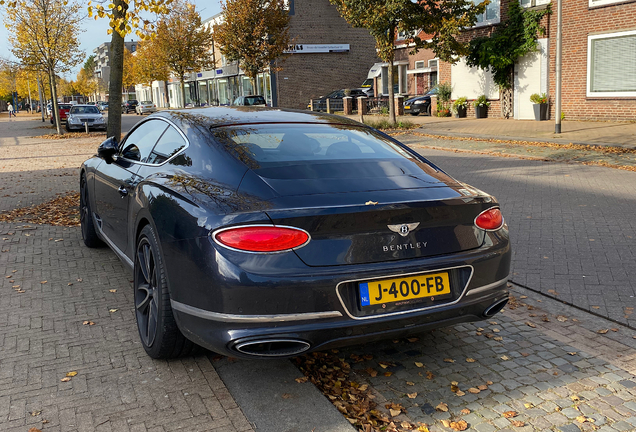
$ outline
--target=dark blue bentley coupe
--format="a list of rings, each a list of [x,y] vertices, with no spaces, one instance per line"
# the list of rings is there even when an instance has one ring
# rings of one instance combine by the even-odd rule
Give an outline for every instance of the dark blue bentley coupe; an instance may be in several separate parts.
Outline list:
[[[134,273],[134,304],[140,337],[146,352],[153,358],[169,358],[189,353],[196,344],[229,356],[256,358],[293,356],[307,351],[403,336],[457,323],[477,320],[496,314],[509,300],[506,286],[511,260],[508,230],[495,197],[454,179],[422,156],[389,136],[359,123],[337,116],[270,108],[228,107],[159,112],[138,123],[119,144],[111,137],[99,145],[98,154],[81,165],[81,224],[84,243],[90,248],[106,243]]]

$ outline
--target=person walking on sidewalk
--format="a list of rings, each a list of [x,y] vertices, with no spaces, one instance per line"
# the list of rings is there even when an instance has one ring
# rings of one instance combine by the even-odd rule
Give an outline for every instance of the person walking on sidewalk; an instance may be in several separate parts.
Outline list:
[[[16,113],[15,112],[12,104],[10,103],[8,103],[9,118],[10,117],[16,117]]]

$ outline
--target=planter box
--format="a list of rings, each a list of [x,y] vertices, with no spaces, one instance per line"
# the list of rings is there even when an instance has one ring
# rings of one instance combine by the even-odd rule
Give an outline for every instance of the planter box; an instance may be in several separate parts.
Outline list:
[[[533,104],[534,114],[535,119],[536,121],[540,121],[547,120],[548,112],[548,104]]]
[[[487,118],[488,116],[488,107],[486,106],[478,106],[476,107],[475,108],[475,114],[477,119],[483,118]]]
[[[467,109],[465,108],[459,107],[457,108],[457,112],[455,115],[456,118],[465,118],[467,114]]]

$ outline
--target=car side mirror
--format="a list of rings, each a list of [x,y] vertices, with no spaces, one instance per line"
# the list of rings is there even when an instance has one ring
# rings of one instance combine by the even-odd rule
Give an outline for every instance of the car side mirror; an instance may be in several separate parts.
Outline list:
[[[100,144],[97,152],[98,156],[104,159],[108,163],[113,162],[113,157],[117,152],[118,148],[118,144],[114,136],[108,138]]]

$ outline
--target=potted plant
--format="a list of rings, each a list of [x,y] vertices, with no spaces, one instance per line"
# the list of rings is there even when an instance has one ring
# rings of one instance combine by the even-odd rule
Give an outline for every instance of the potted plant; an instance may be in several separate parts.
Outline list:
[[[535,119],[536,121],[547,120],[548,108],[548,99],[546,93],[541,94],[535,93],[530,96],[530,101],[534,104],[533,106]]]
[[[474,108],[475,106],[475,110],[476,118],[487,118],[488,110],[489,105],[490,107],[490,102],[488,102],[486,96],[484,95],[480,95],[473,103]]]
[[[460,97],[452,103],[452,110],[455,115],[456,118],[464,118],[466,117],[467,109],[468,102],[466,97]]]

